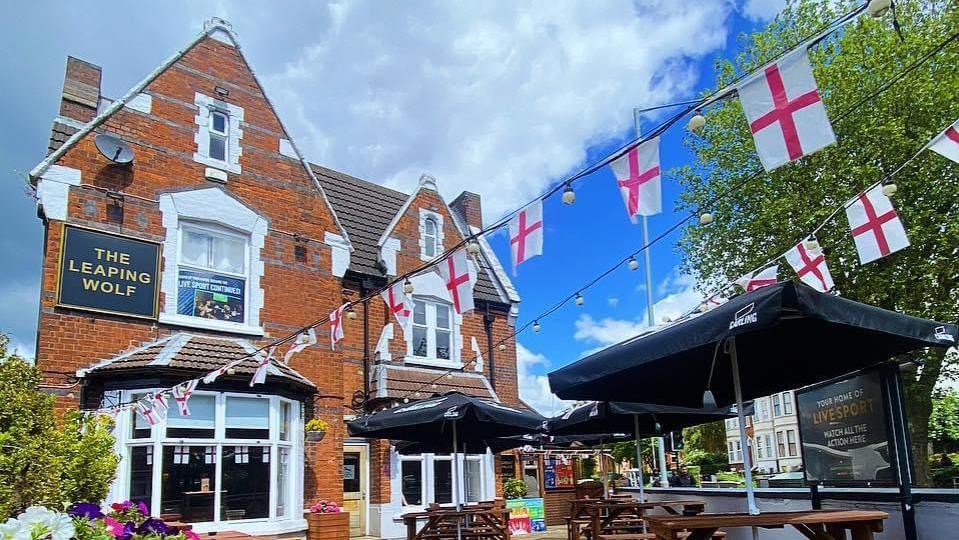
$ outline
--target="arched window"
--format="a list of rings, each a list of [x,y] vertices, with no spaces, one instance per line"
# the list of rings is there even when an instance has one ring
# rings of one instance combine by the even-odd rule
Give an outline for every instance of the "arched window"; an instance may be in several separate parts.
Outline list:
[[[434,218],[430,217],[425,220],[424,227],[424,250],[427,257],[435,257],[437,253],[437,224]]]

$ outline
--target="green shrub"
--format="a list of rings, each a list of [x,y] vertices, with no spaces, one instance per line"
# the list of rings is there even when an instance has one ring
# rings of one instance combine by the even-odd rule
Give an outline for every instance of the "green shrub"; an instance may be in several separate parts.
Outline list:
[[[504,494],[506,499],[515,499],[525,497],[528,493],[528,487],[523,480],[512,478],[504,480]]]
[[[727,457],[725,453],[719,453],[705,452],[696,450],[696,451],[687,452],[683,460],[683,464],[688,466],[700,466],[700,474],[706,476],[716,474],[727,469],[728,465]]]
[[[6,354],[7,337],[0,335],[0,451],[0,522],[32,505],[60,508],[73,501],[99,502],[105,497],[116,470],[118,459],[113,449],[112,421],[104,417],[86,416],[77,411],[66,413],[58,424],[54,409],[54,397],[40,391],[41,376],[39,371],[18,357]]]
[[[954,479],[959,478],[959,465],[953,465],[951,466],[931,469],[931,474],[934,486],[941,488],[954,488]]]

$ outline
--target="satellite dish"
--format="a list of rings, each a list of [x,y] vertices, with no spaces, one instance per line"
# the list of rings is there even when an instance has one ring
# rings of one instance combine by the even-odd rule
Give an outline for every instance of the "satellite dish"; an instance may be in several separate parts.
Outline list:
[[[95,138],[95,144],[97,148],[106,158],[115,163],[122,164],[128,164],[133,161],[134,155],[129,145],[120,139],[112,135],[106,134],[98,134]]]

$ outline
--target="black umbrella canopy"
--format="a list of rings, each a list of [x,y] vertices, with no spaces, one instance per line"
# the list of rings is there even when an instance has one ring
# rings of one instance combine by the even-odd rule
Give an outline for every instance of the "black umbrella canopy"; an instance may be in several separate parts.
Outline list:
[[[601,402],[589,402],[575,407],[563,414],[548,420],[548,433],[558,436],[581,434],[598,434],[614,432],[621,432],[629,434],[629,438],[634,438],[636,420],[639,420],[639,431],[641,436],[660,436],[664,433],[680,430],[684,428],[736,416],[736,407],[710,408],[693,408],[641,403],[619,402]],[[744,415],[752,414],[752,404],[748,403],[744,408]]]
[[[528,446],[550,450],[594,446],[604,443],[610,443],[633,439],[632,434],[623,433],[585,434],[558,436],[554,436],[538,433],[507,437],[500,437],[482,440],[473,440],[459,444],[459,450],[469,454],[484,454],[488,448],[493,454],[517,448]],[[449,441],[444,438],[429,442],[394,441],[397,452],[404,455],[414,455],[424,453],[450,453]]]
[[[444,449],[448,453],[452,444],[452,424],[456,422],[458,443],[476,447],[491,439],[538,432],[542,431],[545,419],[537,413],[517,409],[489,400],[469,396],[456,392],[450,392],[439,396],[417,401],[360,418],[348,423],[348,431],[351,436],[408,441],[424,444],[424,448]]]
[[[712,390],[718,405],[729,405],[735,401],[730,360],[724,349],[732,336],[735,340],[744,399],[750,399],[823,381],[873,365],[898,355],[929,346],[947,347],[956,345],[957,325],[917,318],[816,291],[806,286],[785,282],[742,295],[704,314],[613,346],[549,374],[551,390],[563,399],[598,399],[648,402],[701,408],[705,389]]]

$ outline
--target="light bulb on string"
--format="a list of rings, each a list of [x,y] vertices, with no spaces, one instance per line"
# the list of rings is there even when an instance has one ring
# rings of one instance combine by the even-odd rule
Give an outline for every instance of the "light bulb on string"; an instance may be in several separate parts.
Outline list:
[[[508,348],[507,347],[505,343],[500,343],[498,348],[499,348],[500,351],[504,351]]]
[[[639,263],[635,257],[634,256],[630,256],[630,257],[627,264],[630,271],[636,271],[639,267]]]
[[[534,333],[538,333],[540,330],[540,323],[539,325],[538,320],[535,320],[532,326]]]
[[[431,384],[431,389],[435,390],[436,388],[437,390],[438,386],[435,382]]]
[[[699,220],[700,225],[707,225],[711,224],[714,220],[714,216],[709,212],[705,212],[700,215]]]
[[[351,306],[347,312],[347,318],[350,320],[355,320],[357,316],[356,312],[355,311]]]
[[[467,245],[467,250],[468,254],[475,256],[480,253],[480,246],[478,242],[473,238]]]
[[[867,8],[867,12],[871,17],[878,18],[886,14],[890,9],[892,5],[892,0],[870,0]]]
[[[570,183],[567,183],[563,191],[562,196],[562,201],[564,205],[570,205],[574,204],[576,197],[575,193]]]
[[[819,249],[820,245],[815,237],[808,237],[804,242],[804,246],[807,251],[813,251]]]
[[[452,372],[448,372],[450,373],[447,373],[446,377],[448,380],[452,380],[453,379],[453,375]]]
[[[898,189],[897,185],[894,183],[890,183],[882,185],[882,193],[887,197],[892,197],[897,193]]]
[[[687,125],[688,130],[692,133],[697,134],[697,135],[701,133],[706,123],[706,118],[702,115],[701,111],[697,110],[694,115],[690,119]]]
[[[410,279],[406,279],[403,286],[403,290],[406,295],[410,295],[413,293],[414,289],[413,284],[408,280]]]
[[[403,399],[403,403],[407,403],[409,402],[409,398],[407,397]]]
[[[421,396],[421,393],[418,391],[417,390],[414,394],[414,397],[418,397],[417,398]]]
[[[580,293],[576,293],[575,298],[575,302],[577,306],[583,306],[585,301],[583,297]]]

